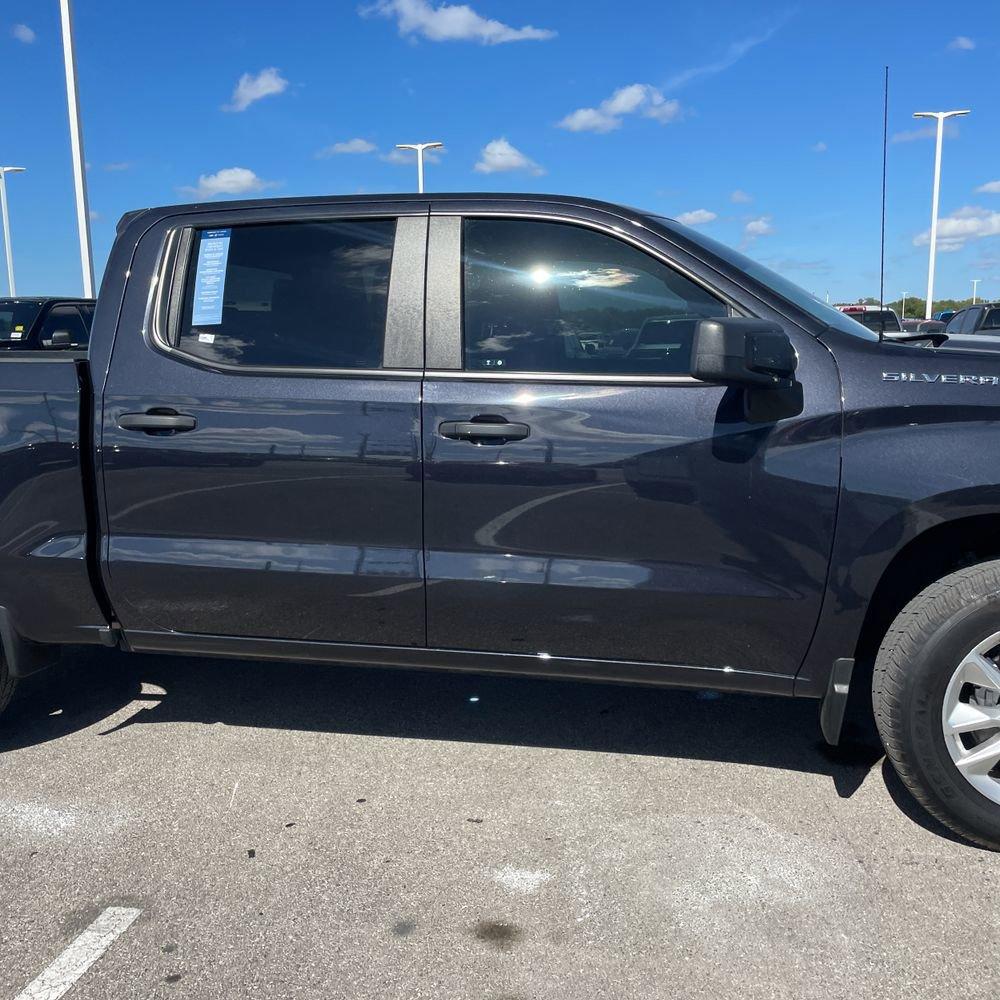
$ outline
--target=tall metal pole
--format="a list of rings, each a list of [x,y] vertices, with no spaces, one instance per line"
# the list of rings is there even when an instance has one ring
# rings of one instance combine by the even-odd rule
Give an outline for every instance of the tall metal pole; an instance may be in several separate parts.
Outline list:
[[[900,319],[905,319],[905,309],[906,293],[904,292],[902,296],[901,312]]]
[[[935,160],[933,185],[928,278],[925,312],[925,319],[931,319],[932,310],[936,257],[936,245],[939,204],[940,182],[944,118],[938,115],[937,122]]]
[[[397,144],[395,148],[414,150],[417,155],[418,189],[418,193],[424,193],[424,151],[428,149],[439,148],[444,144],[440,142],[425,142],[427,143],[405,144]]]
[[[982,279],[970,279],[972,284],[973,290],[972,303],[974,306],[977,302],[977,287]]]
[[[24,172],[26,168],[11,166],[0,166],[0,215],[2,215],[2,222],[9,291],[11,298],[16,295],[12,247],[6,185],[6,174]]]
[[[932,318],[938,213],[944,121],[948,118],[970,114],[969,109],[944,112],[922,112],[914,113],[913,118],[935,118],[937,123],[934,177],[933,185],[928,280],[925,315],[926,320]]]
[[[84,297],[93,298],[95,293],[93,259],[91,243],[90,220],[85,171],[85,162],[79,104],[71,0],[60,0],[61,19],[72,158],[73,162],[75,191]]]

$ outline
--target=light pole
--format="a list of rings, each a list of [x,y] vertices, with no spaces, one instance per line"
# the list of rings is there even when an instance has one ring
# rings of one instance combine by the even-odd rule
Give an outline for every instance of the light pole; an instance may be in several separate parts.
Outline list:
[[[970,114],[970,110],[955,110],[943,112],[922,112],[914,113],[913,118],[933,118],[937,121],[936,136],[935,169],[933,186],[928,278],[928,287],[926,303],[925,318],[930,319],[932,314],[938,211],[944,121],[948,118]]]
[[[905,305],[907,293],[904,292],[902,296],[901,308],[901,312],[900,319],[905,319]]]
[[[71,0],[60,0],[61,19],[71,146],[73,165],[84,297],[94,298],[94,275],[83,143],[76,75],[76,63],[71,4]]]
[[[444,144],[440,142],[425,142],[427,143],[407,144],[397,144],[395,148],[402,149],[408,149],[416,151],[417,157],[418,179],[418,193],[424,193],[424,151],[428,149],[439,148]]]
[[[10,166],[0,166],[0,214],[2,214],[2,221],[9,290],[10,297],[16,296],[15,281],[7,197],[6,192],[6,174],[24,172],[26,168]]]
[[[982,279],[970,279],[973,288],[972,303],[974,306],[977,301],[977,287]]]

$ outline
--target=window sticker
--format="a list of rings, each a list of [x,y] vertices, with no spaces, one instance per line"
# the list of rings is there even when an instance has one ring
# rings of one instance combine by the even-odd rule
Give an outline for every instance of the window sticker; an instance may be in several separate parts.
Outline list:
[[[192,326],[218,325],[222,323],[224,289],[230,242],[231,229],[204,230],[200,234],[193,301]]]
[[[10,339],[18,340],[23,339],[24,333],[22,327],[17,327],[10,335]]]

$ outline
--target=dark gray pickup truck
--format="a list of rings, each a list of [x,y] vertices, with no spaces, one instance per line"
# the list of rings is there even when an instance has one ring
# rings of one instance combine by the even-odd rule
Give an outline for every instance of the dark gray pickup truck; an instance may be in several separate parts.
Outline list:
[[[818,699],[825,737],[837,742],[850,687],[873,690],[877,726],[901,778],[930,811],[979,844],[1000,847],[1000,355],[935,341],[889,342],[750,260],[669,220],[633,209],[568,197],[452,195],[304,199],[170,207],[126,215],[109,259],[87,354],[16,351],[0,355],[0,635],[0,703],[65,645],[102,644],[133,650],[480,671],[747,691]]]

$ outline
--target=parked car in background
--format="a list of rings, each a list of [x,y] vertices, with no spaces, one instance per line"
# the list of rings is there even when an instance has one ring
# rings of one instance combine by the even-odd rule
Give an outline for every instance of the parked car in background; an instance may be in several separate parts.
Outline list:
[[[894,310],[871,305],[853,304],[836,305],[836,308],[869,329],[878,333],[889,334],[902,332],[899,319]]]
[[[962,335],[985,334],[993,336],[1000,335],[1000,302],[981,303],[956,312],[948,322],[945,329],[949,335],[955,334]]]
[[[957,311],[953,309],[948,309],[933,313],[932,318],[947,324]]]
[[[96,303],[95,299],[50,297],[18,297],[14,298],[0,298],[0,350],[79,350],[87,347]]]
[[[901,323],[903,333],[935,333],[942,332],[946,329],[946,324],[938,320],[914,319],[903,319]]]

